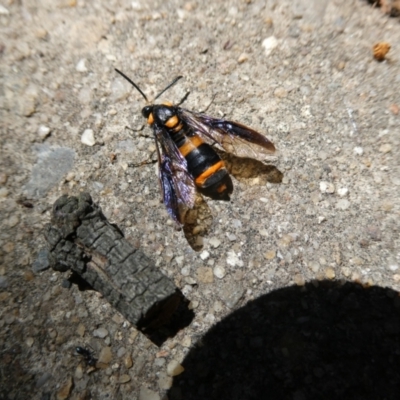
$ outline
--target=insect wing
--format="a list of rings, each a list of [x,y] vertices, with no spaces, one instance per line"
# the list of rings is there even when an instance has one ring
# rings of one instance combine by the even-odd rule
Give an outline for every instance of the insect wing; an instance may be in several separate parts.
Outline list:
[[[275,152],[275,146],[266,137],[254,130],[246,126],[236,122],[213,118],[207,115],[199,113],[193,113],[184,109],[180,109],[182,116],[192,128],[202,135],[205,140],[210,144],[218,144],[226,151],[240,157],[262,158],[266,155],[270,155]]]
[[[162,154],[160,155],[159,170],[159,176],[163,198],[167,211],[174,221],[181,225],[183,222],[184,215],[187,210],[193,208],[195,202],[196,190],[193,178],[187,170],[187,165],[186,160],[181,154],[175,144],[164,129],[160,128],[155,128],[155,134],[157,146],[160,142]]]
[[[195,197],[195,187],[194,182],[188,172],[181,169],[181,167],[173,163],[167,155],[163,154],[159,174],[163,197],[163,201],[167,209],[167,211],[174,221],[181,225],[183,221],[184,214],[187,209],[193,208]]]

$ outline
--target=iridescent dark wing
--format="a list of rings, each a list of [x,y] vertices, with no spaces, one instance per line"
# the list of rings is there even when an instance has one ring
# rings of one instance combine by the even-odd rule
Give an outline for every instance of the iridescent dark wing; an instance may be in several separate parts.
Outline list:
[[[205,114],[191,112],[185,109],[179,108],[179,113],[182,119],[198,133],[210,144],[218,144],[226,151],[241,157],[248,157],[258,159],[263,159],[265,155],[270,155],[275,152],[275,146],[266,137],[254,130],[246,126],[236,122],[213,118]]]
[[[193,208],[195,201],[196,193],[196,189],[193,178],[187,169],[186,159],[182,156],[175,144],[165,130],[161,127],[153,126],[154,132],[159,158],[159,177],[163,199],[165,205],[168,213],[171,217],[178,225],[182,225],[185,213],[189,209]],[[161,147],[161,154],[159,150],[159,144]]]

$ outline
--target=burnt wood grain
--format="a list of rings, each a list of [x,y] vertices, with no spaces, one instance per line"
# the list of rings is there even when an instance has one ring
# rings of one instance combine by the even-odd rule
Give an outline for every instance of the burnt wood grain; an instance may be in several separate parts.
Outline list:
[[[193,318],[193,312],[188,309],[188,302],[174,283],[155,267],[154,262],[139,249],[134,247],[127,241],[119,228],[108,222],[98,205],[94,203],[89,193],[83,193],[76,197],[64,195],[54,202],[51,221],[46,227],[45,236],[49,245],[49,259],[51,267],[57,271],[64,272],[69,270],[78,275],[94,289],[102,294],[113,307],[138,329],[148,336],[155,344],[160,345],[169,337],[174,335],[178,330],[188,325]]]

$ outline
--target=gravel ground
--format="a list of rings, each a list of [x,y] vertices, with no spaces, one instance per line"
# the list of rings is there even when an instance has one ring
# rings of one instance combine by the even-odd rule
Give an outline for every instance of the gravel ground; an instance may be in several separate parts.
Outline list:
[[[386,16],[363,1],[277,1],[240,0],[210,2],[160,1],[2,0],[0,8],[0,110],[1,116],[0,231],[0,399],[138,399],[142,400],[189,399],[397,399],[400,388],[400,240],[399,229],[400,153],[400,20]],[[195,316],[191,325],[158,347],[137,331],[96,292],[62,287],[65,277],[34,261],[44,244],[43,228],[49,220],[52,204],[62,194],[75,195],[88,190],[111,222],[118,224],[132,244],[139,246],[190,300]],[[263,163],[226,156],[235,187],[230,203],[199,198],[191,228],[178,232],[161,204],[155,164],[129,167],[154,157],[155,144],[149,129],[132,133],[144,123],[141,113],[143,98],[113,70],[122,69],[151,98],[177,75],[185,77],[162,97],[177,103],[189,89],[191,93],[184,106],[192,110],[203,110],[216,95],[207,113],[246,123],[268,136],[280,153]],[[87,367],[75,347],[92,348],[100,368]],[[372,47],[378,42],[389,42],[391,49],[382,63],[373,58]]]

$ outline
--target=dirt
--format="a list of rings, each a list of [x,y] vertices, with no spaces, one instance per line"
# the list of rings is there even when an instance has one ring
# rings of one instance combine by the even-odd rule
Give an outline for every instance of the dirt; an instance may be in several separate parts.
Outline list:
[[[253,399],[368,398],[397,399],[400,386],[399,310],[400,270],[399,199],[400,177],[400,27],[398,18],[391,18],[364,1],[281,1],[235,0],[228,2],[155,1],[3,0],[0,9],[0,121],[1,131],[0,180],[0,399],[129,399],[152,400],[206,398]],[[52,203],[63,194],[73,195],[88,191],[110,221],[118,225],[132,245],[140,247],[189,299],[195,316],[191,324],[159,347],[137,331],[96,292],[68,285],[65,274],[46,269],[37,257],[45,244],[43,231],[50,218]],[[276,157],[255,161],[222,154],[235,186],[230,202],[199,197],[187,228],[177,230],[160,200],[154,139],[142,116],[144,98],[113,69],[124,71],[150,99],[178,75],[185,76],[159,99],[177,103],[190,91],[183,107],[195,111],[207,109],[208,115],[240,122],[267,136],[278,150]],[[374,58],[374,46],[382,42],[391,46],[380,62]],[[76,352],[76,347],[86,348],[99,363],[94,367]]]

